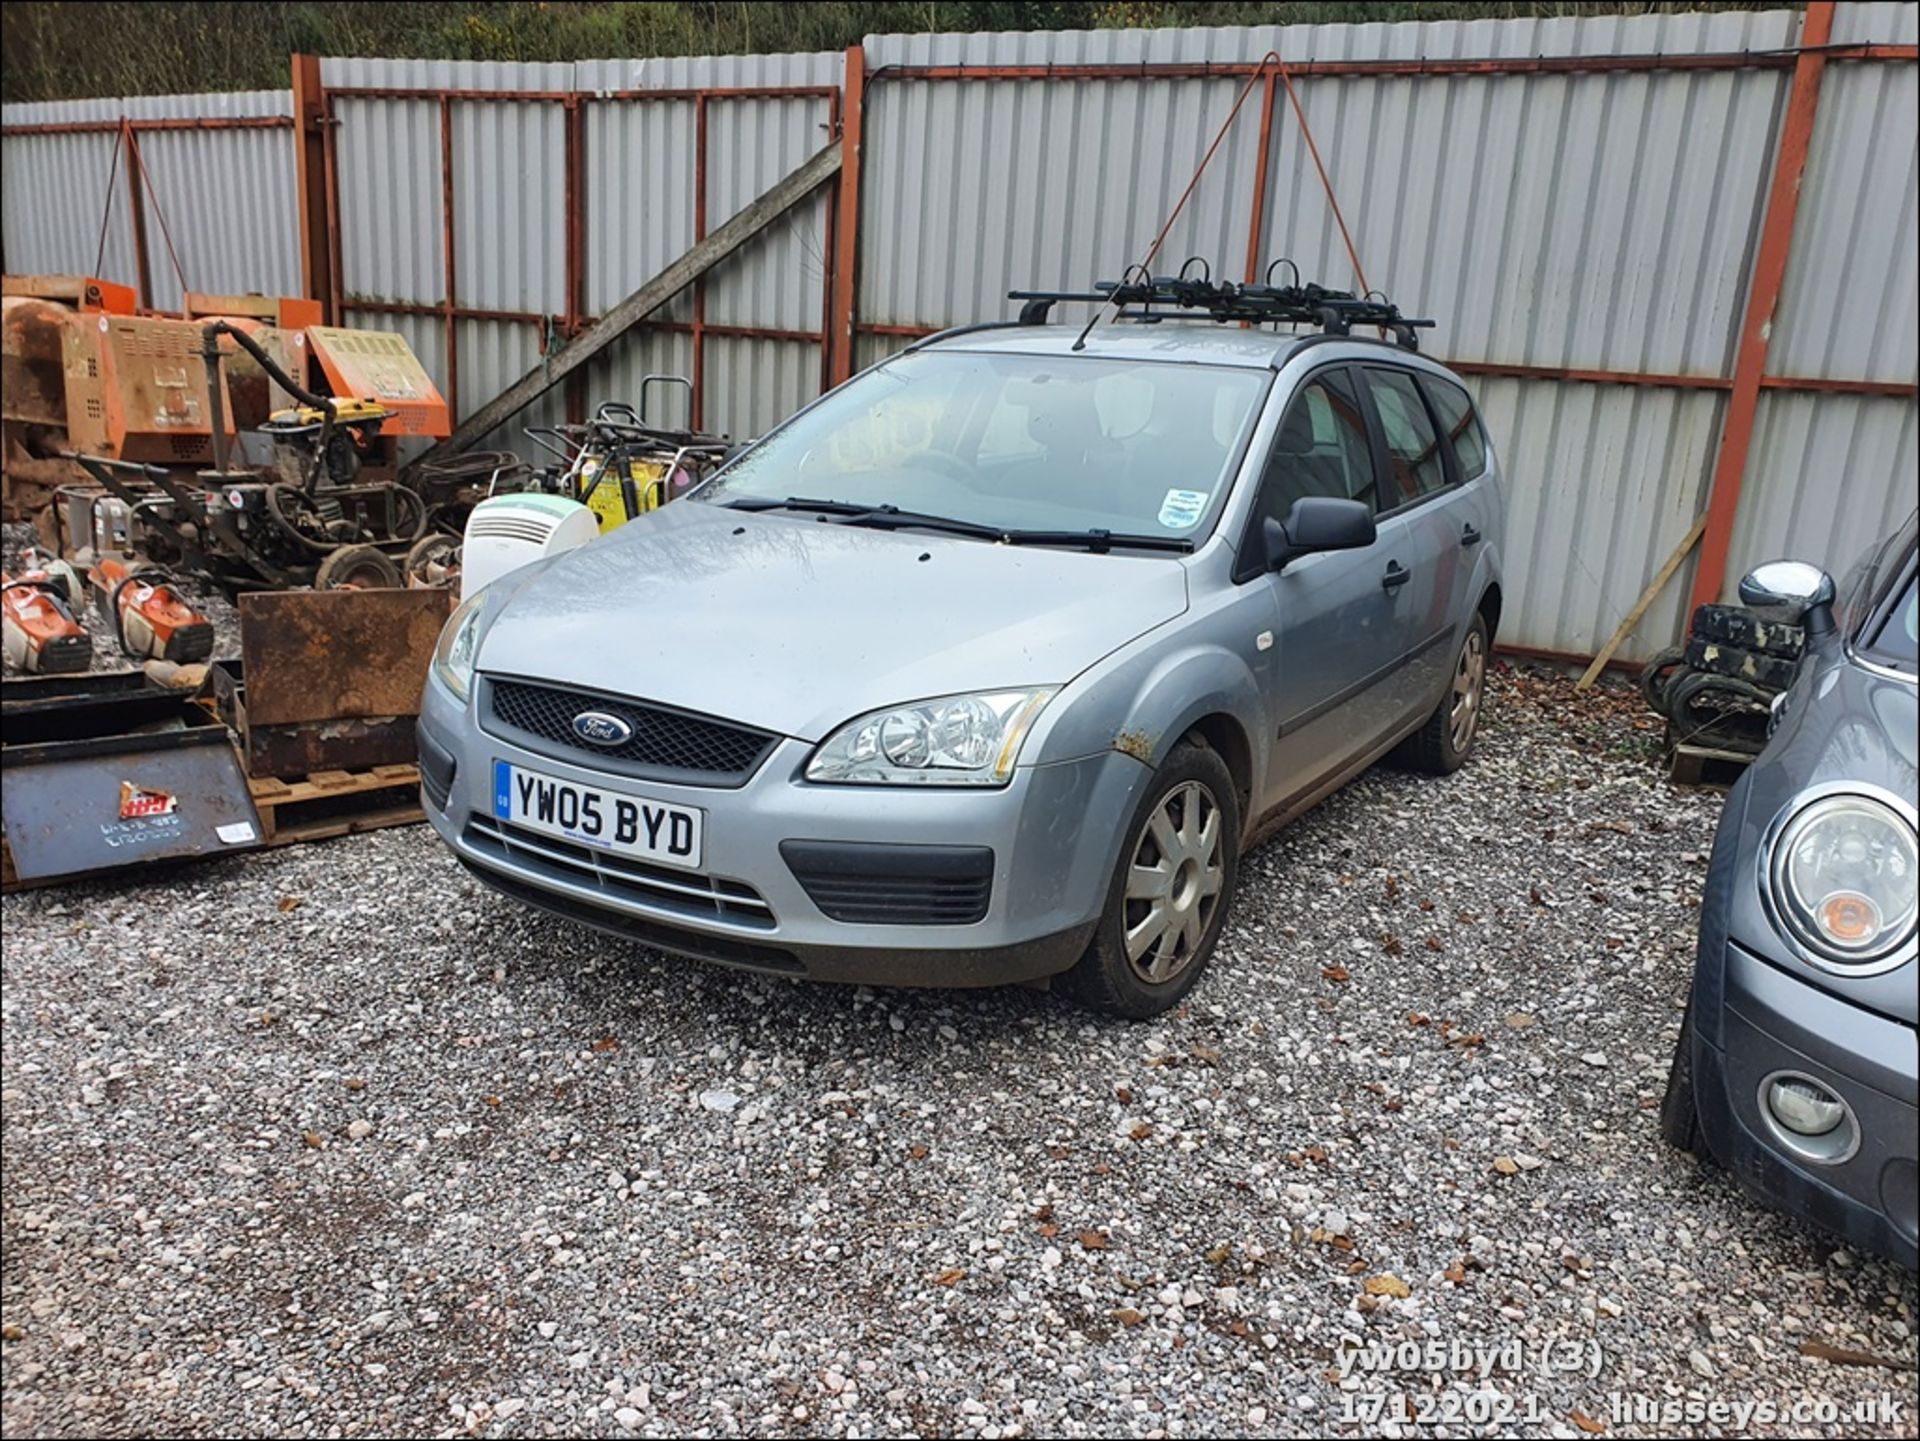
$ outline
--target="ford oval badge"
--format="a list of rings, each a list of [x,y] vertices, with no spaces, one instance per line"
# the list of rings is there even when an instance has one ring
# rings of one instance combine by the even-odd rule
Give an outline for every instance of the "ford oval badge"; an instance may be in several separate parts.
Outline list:
[[[633,726],[625,720],[608,712],[591,710],[579,713],[573,718],[572,727],[577,736],[588,743],[605,747],[619,746],[632,738]]]

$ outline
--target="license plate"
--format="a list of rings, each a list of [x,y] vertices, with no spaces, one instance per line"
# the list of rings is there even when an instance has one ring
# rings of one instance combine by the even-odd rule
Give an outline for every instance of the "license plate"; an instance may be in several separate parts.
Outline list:
[[[553,777],[497,759],[494,765],[493,807],[496,819],[617,854],[677,867],[698,868],[702,858],[704,813],[699,809],[620,793]]]

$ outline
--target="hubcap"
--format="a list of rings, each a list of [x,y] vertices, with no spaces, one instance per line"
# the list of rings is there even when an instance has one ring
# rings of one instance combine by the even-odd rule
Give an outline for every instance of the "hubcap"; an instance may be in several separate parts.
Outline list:
[[[1458,659],[1452,686],[1450,717],[1450,732],[1453,751],[1457,755],[1464,755],[1474,736],[1481,704],[1485,667],[1485,646],[1480,632],[1476,630],[1470,633]]]
[[[1146,820],[1133,848],[1127,879],[1123,917],[1125,953],[1133,972],[1149,984],[1163,984],[1190,966],[1211,923],[1225,881],[1222,819],[1216,800],[1204,784],[1189,780],[1170,790]]]

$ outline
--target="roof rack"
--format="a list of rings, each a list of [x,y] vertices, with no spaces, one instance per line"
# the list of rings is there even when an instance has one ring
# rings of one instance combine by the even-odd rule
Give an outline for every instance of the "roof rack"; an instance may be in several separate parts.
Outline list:
[[[1375,326],[1392,333],[1400,346],[1418,350],[1417,330],[1435,326],[1434,320],[1408,317],[1376,290],[1364,297],[1299,281],[1298,269],[1287,259],[1273,261],[1262,284],[1213,283],[1205,260],[1195,256],[1184,263],[1178,276],[1149,276],[1136,266],[1120,281],[1098,281],[1092,292],[1011,291],[1008,298],[1023,302],[1018,322],[1030,325],[1046,324],[1051,306],[1065,300],[1111,305],[1137,323],[1154,323],[1167,318],[1186,318],[1197,312],[1218,323],[1299,324],[1314,325],[1329,335],[1347,336],[1354,326]],[[1292,270],[1292,285],[1273,285],[1274,270],[1283,265]],[[1190,275],[1197,263],[1202,274]]]

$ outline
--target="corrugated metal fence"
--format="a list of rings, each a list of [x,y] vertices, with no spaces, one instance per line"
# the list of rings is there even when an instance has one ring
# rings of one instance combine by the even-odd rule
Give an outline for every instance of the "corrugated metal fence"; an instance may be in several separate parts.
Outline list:
[[[1420,24],[881,37],[841,54],[540,65],[362,60],[320,62],[330,160],[319,200],[331,216],[330,296],[352,323],[399,328],[466,415],[839,133],[859,163],[857,191],[804,204],[532,411],[523,424],[636,392],[651,371],[696,375],[703,423],[739,435],[761,431],[814,395],[834,370],[875,360],[931,329],[1009,314],[1008,288],[1086,285],[1144,252],[1250,73],[1270,49],[1287,63],[1370,284],[1441,323],[1426,347],[1472,374],[1512,479],[1510,642],[1570,654],[1598,649],[1709,499],[1802,20],[1781,11]],[[1916,9],[1899,4],[1841,4],[1830,43],[1883,49],[1827,65],[1732,538],[1729,577],[1767,555],[1794,552],[1839,565],[1913,506],[1916,453]],[[194,290],[301,290],[290,93],[6,107],[4,245],[10,270],[91,269],[104,198],[118,188],[102,269],[134,279],[125,172],[109,186],[114,132],[19,129],[132,120],[152,190]],[[1308,276],[1347,284],[1352,268],[1285,90],[1266,73],[1162,252],[1207,255],[1216,274],[1240,277],[1286,255]],[[1691,565],[1652,608],[1623,655],[1644,657],[1679,632]],[[233,114],[260,118],[244,131],[138,127]],[[857,227],[857,282],[835,306],[850,217]],[[154,305],[178,297],[170,266],[151,261]]]

